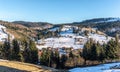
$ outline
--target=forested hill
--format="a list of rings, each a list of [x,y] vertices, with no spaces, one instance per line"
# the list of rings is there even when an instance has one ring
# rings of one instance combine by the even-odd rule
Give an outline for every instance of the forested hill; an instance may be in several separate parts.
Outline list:
[[[8,32],[12,34],[13,36],[14,34],[14,37],[21,40],[22,39],[30,37],[32,38],[36,38],[37,32],[37,30],[41,30],[46,29],[53,27],[54,26],[50,23],[44,22],[32,22],[18,21],[11,22],[5,21],[0,20],[0,25],[2,25],[6,27],[7,31]]]
[[[96,23],[94,24],[100,23],[113,22],[120,21],[120,18],[96,18],[92,19],[84,20],[81,22],[73,22],[73,24],[83,24]]]
[[[13,35],[14,35],[14,37],[21,40],[22,39],[30,37],[35,37],[36,33],[36,31],[27,27],[20,24],[13,23],[5,21],[0,21],[0,25],[2,25],[6,27],[7,32],[8,32]]]
[[[81,22],[76,22],[70,23],[68,24],[73,25],[84,26],[89,27],[96,28],[101,31],[105,33],[110,36],[115,36],[116,34],[120,34],[120,18],[95,18],[93,19],[85,20]],[[67,24],[67,23],[66,22],[66,24]]]
[[[51,23],[43,22],[32,22],[20,21],[15,21],[11,23],[15,23],[20,24],[22,25],[30,28],[37,29],[44,29],[49,28],[53,26]]]
[[[81,22],[66,23],[65,24],[60,23],[62,24],[54,24],[46,22],[33,22],[19,21],[10,22],[0,21],[0,23],[5,24],[7,24],[7,27],[9,25],[13,25],[14,24],[18,26],[18,24],[20,28],[26,28],[33,31],[34,30],[41,30],[51,28],[57,26],[66,25],[64,24],[70,25],[75,25],[85,27],[89,27],[96,28],[101,31],[105,33],[110,36],[115,36],[116,34],[120,34],[120,18],[93,18],[95,19],[91,19],[85,20]],[[34,33],[35,35],[35,32]]]

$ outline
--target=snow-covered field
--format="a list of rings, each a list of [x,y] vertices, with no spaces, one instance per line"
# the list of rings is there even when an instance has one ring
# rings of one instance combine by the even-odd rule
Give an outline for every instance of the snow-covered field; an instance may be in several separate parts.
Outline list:
[[[42,45],[37,45],[37,48],[40,49],[49,47],[54,48],[61,48],[65,47],[68,48],[79,49],[84,47],[84,45],[87,41],[88,40],[91,38],[95,41],[100,43],[101,44],[106,43],[113,37],[105,36],[104,34],[102,35],[95,33],[89,33],[88,36],[85,36],[84,33],[85,29],[84,28],[80,31],[78,32],[83,34],[79,35],[81,34],[76,34],[73,32],[73,28],[79,28],[74,26],[73,27],[68,25],[69,26],[65,25],[67,26],[63,26],[63,28],[61,28],[60,35],[60,37],[56,37],[52,38],[54,37],[38,40],[37,43]],[[50,31],[55,31],[59,29],[59,27],[55,27],[57,28],[50,29]]]
[[[95,66],[87,67],[79,68],[75,68],[68,70],[71,72],[120,72],[120,69],[111,69],[109,68],[117,65],[120,65],[120,61],[119,63],[115,63],[103,64]]]
[[[40,47],[46,48],[46,47],[59,48],[66,47],[67,48],[71,48],[71,47],[75,49],[82,48],[83,48],[83,45],[85,42],[84,40],[83,44],[80,45],[81,44],[75,44],[75,39],[73,38],[59,37],[61,38],[48,38],[44,40],[45,41],[39,40],[39,42],[43,43],[41,42],[45,43],[44,46],[40,46],[39,49],[42,49]]]
[[[6,29],[7,28],[1,25],[0,26],[0,42],[1,42],[5,41],[8,37],[8,35],[4,32]]]
[[[113,38],[108,36],[109,37],[107,37],[103,35],[95,34],[91,34],[87,37],[90,38],[91,38],[97,42],[97,41],[101,44],[106,43]]]

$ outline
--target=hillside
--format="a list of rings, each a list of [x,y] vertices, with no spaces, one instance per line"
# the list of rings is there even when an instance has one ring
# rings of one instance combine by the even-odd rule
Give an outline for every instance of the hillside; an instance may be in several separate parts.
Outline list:
[[[87,27],[97,28],[99,30],[105,33],[110,36],[116,36],[114,35],[119,34],[120,37],[120,18],[96,18],[94,19],[85,20],[81,22],[75,22],[70,24],[72,25],[76,25],[84,27],[84,26]]]
[[[0,26],[0,42],[1,42],[5,41],[8,37],[8,34],[6,32],[6,27],[5,27],[1,25]]]
[[[119,48],[118,50],[114,43],[118,44],[119,39],[117,36],[116,39],[113,37],[111,37],[115,35],[109,35],[109,32],[113,33],[111,31],[107,32],[107,31],[112,29],[112,31],[119,31],[119,20],[110,18],[109,20],[103,19],[98,20],[96,19],[90,20],[78,23],[65,24],[59,25],[53,25],[50,27],[49,28],[49,24],[35,24],[31,22],[12,22],[0,21],[1,29],[1,35],[4,35],[8,33],[14,36],[17,40],[13,40],[14,43],[9,42],[2,45],[1,46],[1,58],[4,59],[13,60],[30,63],[34,63],[35,64],[40,62],[41,65],[43,65],[55,68],[61,69],[73,67],[78,65],[83,66],[84,60],[85,58],[83,57],[85,52],[82,51],[89,51],[91,52],[87,52],[89,57],[88,60],[96,60],[102,58],[101,61],[108,57],[109,55],[102,57],[106,52],[107,55],[109,53],[114,56],[114,53],[107,52],[110,49],[108,48],[110,44],[114,44],[114,45],[110,45],[115,47],[116,47],[116,54],[115,55],[119,57]],[[90,61],[92,63],[86,63],[86,65],[90,65],[99,64],[102,62],[96,61],[98,62]],[[14,57],[16,51],[13,50],[15,49],[18,48],[18,51],[17,56]],[[91,48],[88,50],[84,50],[85,48],[86,45],[86,48]],[[8,49],[7,46],[8,44],[12,46],[8,46]],[[103,53],[103,49],[105,52],[105,53]],[[11,54],[8,56],[9,52]],[[39,59],[38,61],[38,57],[40,57]],[[8,36],[5,37],[8,38]],[[112,49],[112,48],[114,47],[109,48]],[[96,52],[96,54],[93,53]],[[13,56],[13,58],[10,57]],[[76,59],[76,61],[73,60]],[[71,56],[72,58],[69,57]],[[96,58],[93,57],[95,56]],[[38,30],[37,28],[38,26]],[[41,26],[41,30],[40,28]],[[88,43],[88,47],[87,45]]]
[[[58,70],[51,68],[43,66],[39,66],[32,64],[25,63],[13,61],[1,60],[0,61],[0,72],[54,72]]]
[[[43,22],[32,22],[20,21],[15,21],[11,23],[13,23],[20,24],[27,27],[34,29],[39,29],[40,30],[50,28],[53,26],[51,23]]]
[[[36,31],[27,27],[20,24],[17,24],[5,21],[0,21],[0,25],[5,26],[6,27],[6,31],[13,35],[14,35],[14,37],[18,39],[22,39],[26,38],[35,37],[37,33],[36,32]]]
[[[53,26],[53,28],[56,27],[54,28],[59,27],[61,27],[63,25],[71,25],[75,26],[77,25],[79,27],[88,27],[95,28],[104,33],[108,35],[109,36],[113,36],[114,38],[116,34],[120,34],[120,19],[118,18],[97,18],[93,19],[85,20],[81,22],[78,22],[68,23],[64,24],[54,25],[50,23],[44,22],[32,22],[20,21],[8,22],[4,21],[0,21],[0,24],[2,24],[6,26],[8,31],[13,34],[14,34],[16,38],[23,38],[24,36],[36,38],[37,35],[40,30],[51,28],[51,30]]]
[[[91,28],[81,27],[70,25],[62,25],[62,27],[56,27],[46,30],[46,37],[48,34],[48,37],[45,38],[44,36],[44,39],[41,39],[37,41],[38,45],[36,46],[40,49],[49,47],[54,48],[64,48],[62,47],[69,48],[78,49],[83,48],[85,43],[92,38],[95,42],[99,42],[101,44],[106,43],[113,37],[108,36],[104,33],[100,31],[96,31],[96,30],[95,28]],[[49,37],[49,35],[50,35],[52,36]]]

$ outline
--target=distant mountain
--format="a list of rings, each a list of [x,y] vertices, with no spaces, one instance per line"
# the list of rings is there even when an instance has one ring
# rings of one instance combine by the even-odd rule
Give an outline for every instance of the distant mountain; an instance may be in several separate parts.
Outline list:
[[[96,28],[101,31],[109,35],[110,36],[116,36],[114,35],[119,34],[120,36],[120,18],[94,18],[96,19],[85,20],[81,22],[75,22],[71,23],[72,25],[85,26],[89,27]]]
[[[39,30],[47,29],[53,27],[53,25],[49,23],[43,22],[32,22],[18,21],[11,22],[5,21],[0,20],[0,25],[2,25],[6,27],[7,32],[12,33],[10,34],[14,35],[14,37],[19,39],[28,38],[33,37],[31,38],[36,38],[37,32]]]
[[[35,29],[44,29],[49,28],[53,26],[51,23],[43,22],[32,22],[20,21],[15,21],[11,23],[15,23],[23,25],[27,27],[29,27]]]
[[[82,24],[80,23],[84,24],[85,22],[85,24],[90,23],[97,23],[95,24],[100,23],[106,23],[113,22],[120,21],[120,18],[95,18],[93,19],[85,20],[81,22],[73,22],[73,24]]]
[[[41,30],[55,27],[59,27],[63,25],[73,25],[83,27],[87,27],[96,28],[101,31],[105,33],[110,36],[116,36],[114,35],[119,34],[120,37],[120,18],[95,18],[93,19],[85,20],[81,22],[66,23],[64,24],[57,24],[55,25],[50,23],[44,22],[32,22],[20,21],[8,22],[4,21],[0,21],[0,24],[3,24],[7,26],[8,27],[9,26],[12,30],[14,27],[15,30],[19,28],[19,29],[24,30],[28,30],[28,32],[32,32],[30,30],[34,31],[33,32],[37,30]]]

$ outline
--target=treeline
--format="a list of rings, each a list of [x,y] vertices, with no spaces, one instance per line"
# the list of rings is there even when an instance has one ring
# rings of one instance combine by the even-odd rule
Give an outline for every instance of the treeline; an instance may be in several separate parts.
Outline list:
[[[120,57],[120,52],[119,54],[120,48],[118,41],[112,39],[106,44],[100,45],[100,43],[96,42],[98,43],[94,42],[91,38],[85,45],[81,54],[81,55],[84,59],[86,63],[86,60],[95,61],[99,61],[110,60],[119,59]]]
[[[22,41],[15,39],[11,42],[9,41],[5,41],[3,45],[2,43],[0,46],[0,58],[2,59],[16,61],[26,62],[30,63],[34,63],[34,64],[38,62],[38,51],[34,42],[35,41],[29,40],[20,40]]]
[[[84,66],[89,65],[104,63],[107,61],[105,60],[111,60],[109,61],[115,60],[120,58],[120,52],[119,54],[120,48],[120,44],[118,40],[120,40],[119,39],[117,35],[115,39],[111,39],[108,43],[105,43],[101,45],[99,42],[95,42],[95,41],[91,39],[87,41],[87,42],[82,50],[73,50],[72,48],[68,49],[66,48],[64,49],[65,53],[59,53],[61,52],[57,49],[48,48],[46,49],[43,48],[39,54],[39,57],[38,54],[38,49],[37,49],[34,41],[30,40],[25,40],[25,39],[20,41],[20,40],[15,39],[11,42],[9,41],[5,41],[3,45],[2,43],[0,46],[0,57],[1,59],[17,61],[32,63],[37,64],[39,59],[41,65],[43,65],[56,68],[58,69],[62,69],[70,67]],[[96,62],[97,60],[97,63],[93,63]],[[89,60],[89,64],[88,62]]]
[[[42,52],[42,53],[40,57],[40,64],[52,67],[61,69],[74,67],[81,66],[85,66],[99,64],[109,62],[116,61],[120,61],[119,59],[120,57],[120,52],[119,54],[120,48],[120,44],[118,40],[119,40],[118,37],[117,35],[115,39],[111,39],[108,43],[103,43],[102,45],[98,42],[96,42],[92,39],[88,40],[86,44],[85,44],[83,49],[81,50],[72,50],[72,49],[64,51],[66,52],[66,54],[62,54],[58,51],[60,50],[55,49],[57,50],[52,50],[51,48],[45,49],[43,47]]]
[[[116,34],[119,34],[120,34],[120,32],[119,27],[120,29],[120,21],[109,22],[105,22],[99,23],[100,22],[96,23],[95,22],[97,21],[93,22],[95,21],[91,22],[86,22],[77,24],[78,26],[83,27],[87,27],[96,28],[100,31],[105,33],[109,36],[111,36],[115,37]],[[120,35],[119,35],[119,37],[120,39]],[[113,30],[114,29],[116,30]]]
[[[37,40],[45,38],[55,37],[59,37],[60,36],[61,26],[58,30],[54,31],[50,31],[49,29],[39,30],[38,31],[36,39]]]
[[[60,69],[64,69],[65,68],[65,64],[68,58],[67,55],[62,54],[61,55],[57,49],[55,50],[53,50],[49,48],[45,49],[43,47],[42,52],[42,53],[40,57],[39,56],[40,60],[40,64],[43,65],[55,68]]]

